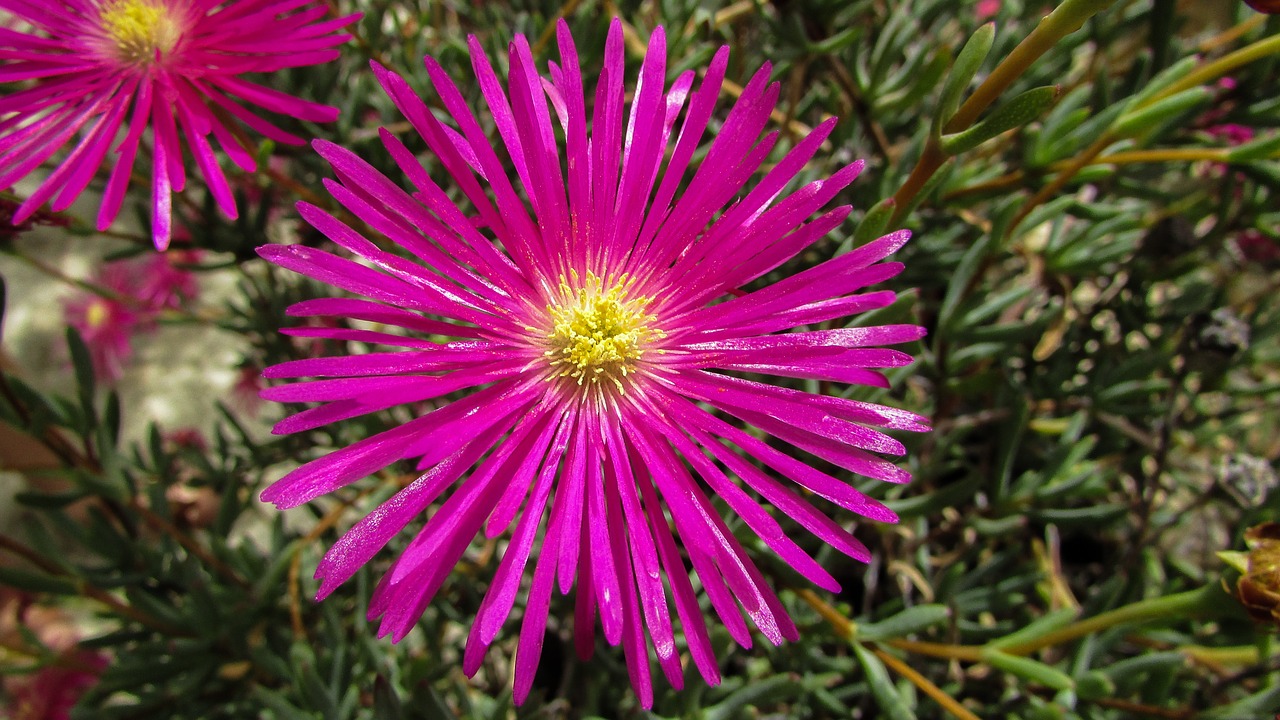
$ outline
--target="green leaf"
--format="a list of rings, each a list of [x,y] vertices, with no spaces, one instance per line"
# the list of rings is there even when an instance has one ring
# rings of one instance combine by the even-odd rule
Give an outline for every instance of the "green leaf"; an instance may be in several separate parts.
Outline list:
[[[1095,670],[1076,678],[1076,694],[1083,700],[1093,700],[1113,696],[1116,691],[1116,685],[1106,673]]]
[[[1121,115],[1111,127],[1111,131],[1118,137],[1134,137],[1151,128],[1210,101],[1213,97],[1212,91],[1204,87],[1196,87],[1175,94],[1144,107],[1138,107]]]
[[[1017,631],[989,643],[986,647],[1002,650],[1036,638],[1065,626],[1074,620],[1079,612],[1073,608],[1064,608],[1049,612]]]
[[[1280,133],[1275,133],[1267,137],[1258,139],[1231,149],[1226,156],[1227,162],[1238,163],[1276,158],[1280,151]]]
[[[940,328],[951,328],[951,321],[968,289],[969,283],[981,263],[990,251],[992,240],[990,235],[986,235],[970,246],[953,272],[951,272],[946,292],[939,310],[937,323]]]
[[[958,55],[946,80],[939,104],[934,118],[933,133],[935,137],[941,135],[941,130],[954,115],[960,104],[962,95],[967,89],[991,50],[995,35],[995,24],[990,22],[977,29],[970,37]]]
[[[841,251],[846,251],[862,246],[883,235],[894,213],[896,204],[893,198],[889,197],[882,200],[872,207],[865,215],[854,231],[852,239]]]
[[[268,712],[273,713],[277,720],[316,720],[317,715],[301,710],[292,704],[280,693],[266,688],[256,684],[251,691],[253,696]]]
[[[791,698],[805,691],[803,686],[793,674],[783,673],[755,682],[749,683],[730,694],[727,698],[711,708],[706,709],[702,716],[704,720],[730,720],[741,716],[743,709],[748,706],[769,702],[775,702],[780,698]]]
[[[1056,690],[1072,690],[1076,685],[1071,677],[1057,669],[1033,659],[1011,655],[993,648],[986,648],[981,655],[983,662],[993,667]]]
[[[1187,75],[1200,63],[1200,59],[1195,55],[1191,55],[1182,59],[1166,68],[1148,82],[1130,101],[1129,106],[1134,107],[1146,102],[1150,99]]]
[[[893,683],[883,662],[860,643],[854,643],[853,647],[866,675],[867,682],[881,712],[878,717],[890,720],[915,720],[916,716]]]
[[[1195,716],[1202,720],[1255,720],[1268,717],[1280,707],[1280,685],[1275,685],[1230,704],[1216,708]]]
[[[879,640],[904,637],[921,631],[945,621],[952,616],[949,607],[939,604],[926,604],[908,608],[882,621],[866,624],[860,624],[857,629],[857,637],[861,640]]]
[[[82,490],[73,490],[63,493],[52,493],[22,492],[15,495],[14,499],[17,503],[28,507],[46,509],[56,509],[65,507],[87,496],[86,492]]]
[[[1026,91],[999,107],[986,118],[967,129],[954,134],[941,136],[941,150],[948,155],[956,155],[967,151],[990,139],[1010,130],[1023,126],[1035,119],[1056,100],[1061,91],[1059,85],[1039,87]]]
[[[66,338],[74,369],[81,407],[85,415],[89,420],[90,427],[96,424],[96,415],[93,402],[95,391],[95,381],[94,370],[89,350],[78,330],[69,326],[66,330]]]
[[[71,595],[76,594],[78,590],[76,582],[67,578],[57,577],[45,574],[0,567],[0,585],[10,586],[18,589],[36,593],[47,593],[59,595]]]

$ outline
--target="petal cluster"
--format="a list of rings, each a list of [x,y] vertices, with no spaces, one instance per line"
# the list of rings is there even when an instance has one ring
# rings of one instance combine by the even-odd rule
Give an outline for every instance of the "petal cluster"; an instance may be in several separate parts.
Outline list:
[[[64,315],[67,323],[78,330],[90,352],[92,364],[99,379],[113,383],[123,377],[126,365],[133,352],[133,337],[139,333],[154,330],[159,316],[167,310],[176,309],[196,297],[199,287],[195,273],[183,267],[182,263],[197,263],[202,256],[199,251],[171,251],[155,254],[143,261],[118,261],[106,263],[97,268],[91,280],[98,289],[77,293],[64,302]]]
[[[621,26],[615,20],[606,41],[604,66],[589,102],[573,39],[563,22],[557,32],[560,62],[540,76],[524,36],[511,43],[506,87],[473,37],[471,62],[497,138],[491,138],[445,70],[429,57],[425,68],[448,124],[399,76],[374,64],[379,82],[466,199],[457,204],[394,133],[382,131],[383,144],[413,188],[407,191],[348,150],[324,141],[313,143],[336,173],[326,188],[344,209],[396,246],[387,251],[330,213],[302,202],[299,213],[344,253],[298,245],[261,247],[262,257],[352,295],[295,304],[291,316],[345,318],[346,326],[285,329],[292,334],[351,342],[363,353],[289,361],[266,369],[266,377],[295,380],[263,391],[270,401],[320,403],[282,420],[274,431],[287,434],[411,402],[429,409],[412,420],[303,465],[268,488],[262,498],[284,508],[300,505],[401,461],[414,462],[421,475],[351,528],[329,551],[316,571],[324,598],[412,522],[426,521],[380,581],[368,613],[396,640],[410,631],[475,536],[511,536],[468,637],[463,669],[473,674],[527,587],[514,674],[517,702],[530,693],[554,592],[574,593],[576,646],[585,658],[592,650],[597,619],[609,644],[622,644],[634,687],[645,705],[651,704],[650,650],[674,687],[684,682],[678,636],[704,680],[717,684],[719,673],[691,572],[729,634],[745,647],[753,642],[749,623],[775,645],[798,634],[776,593],[712,503],[716,496],[791,567],[822,588],[837,590],[837,581],[782,528],[780,513],[849,557],[867,560],[867,548],[805,497],[808,492],[859,516],[893,523],[890,509],[799,457],[818,458],[858,475],[900,484],[910,476],[882,455],[901,455],[905,448],[885,430],[926,431],[926,420],[908,411],[770,384],[766,376],[888,387],[879,369],[909,365],[908,354],[883,347],[922,338],[918,326],[842,327],[841,318],[892,304],[894,292],[867,289],[900,273],[901,264],[882,261],[908,240],[902,231],[773,283],[771,274],[840,225],[850,208],[823,209],[860,172],[860,162],[797,188],[793,180],[827,139],[834,122],[822,123],[752,184],[775,146],[777,132],[765,132],[780,89],[763,66],[729,108],[719,106],[729,50],[717,52],[701,80],[686,71],[669,84],[663,29],[653,34],[628,103]],[[761,432],[796,448],[784,453]]]
[[[0,7],[19,22],[13,27],[0,27],[0,82],[21,84],[0,98],[0,188],[10,187],[58,154],[64,157],[14,215],[18,224],[50,200],[55,211],[68,208],[106,163],[111,168],[96,225],[104,231],[119,213],[139,150],[151,147],[152,223],[156,247],[166,248],[171,236],[171,193],[185,187],[184,145],[220,208],[235,218],[235,203],[215,147],[246,173],[255,170],[254,148],[245,139],[245,128],[277,142],[301,145],[303,141],[260,115],[264,111],[316,122],[332,122],[339,110],[297,98],[246,79],[245,75],[329,62],[339,55],[335,48],[349,38],[339,31],[359,16],[328,18],[329,4],[315,0],[0,0]]]

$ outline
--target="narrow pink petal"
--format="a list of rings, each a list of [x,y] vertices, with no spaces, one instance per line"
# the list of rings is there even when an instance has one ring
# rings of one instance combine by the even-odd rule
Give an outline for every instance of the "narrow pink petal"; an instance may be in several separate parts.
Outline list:
[[[553,440],[545,450],[542,467],[533,485],[531,495],[478,612],[472,631],[473,638],[487,647],[497,635],[513,607],[525,566],[534,544],[536,534],[542,520],[566,442],[577,419],[571,414],[562,417]],[[554,565],[553,551],[544,542],[542,552],[548,565]]]
[[[564,488],[563,500],[557,492],[557,504],[564,503],[563,513],[565,525],[559,549],[557,578],[561,594],[567,594],[573,585],[574,575],[578,562],[580,528],[583,521],[586,484],[587,442],[587,423],[581,423],[571,441],[566,458],[565,466],[557,483]]]
[[[172,107],[173,101],[170,96],[175,93],[162,76],[162,82],[157,83],[156,91],[152,95],[152,137],[154,144],[153,152],[163,149],[167,179],[166,180],[173,191],[180,192],[185,188],[186,176],[176,121]]]
[[[608,540],[607,547],[623,579],[620,585],[620,596],[617,601],[622,607],[624,615],[622,642],[625,660],[632,687],[639,699],[641,706],[647,710],[652,708],[653,692],[648,653],[644,635],[644,626],[638,607],[634,570],[630,562],[624,525],[621,520],[616,492],[610,492],[610,503],[614,520],[608,523]]]
[[[700,399],[730,413],[751,412],[803,430],[809,433],[867,451],[899,455],[905,454],[905,449],[899,441],[879,431],[834,416],[811,403],[792,402],[751,392],[746,385],[739,386],[737,378],[703,372],[683,373],[681,389],[684,394]]]
[[[578,571],[579,581],[575,599],[574,622],[574,641],[575,651],[580,661],[588,661],[594,653],[596,640],[595,629],[595,612],[597,604],[596,599],[594,574],[592,564],[591,553],[580,553],[579,558],[579,567]],[[584,524],[581,530],[580,541],[583,545],[590,545],[590,524]]]
[[[605,500],[605,481],[600,468],[600,446],[605,442],[598,419],[588,416],[586,423],[590,435],[588,449],[590,456],[587,481],[587,503],[588,533],[594,586],[593,590],[598,602],[605,639],[612,645],[616,645],[625,633],[625,607],[622,603],[621,586],[625,583],[632,582],[609,550],[610,544],[609,527],[622,523],[622,518],[606,509]]]
[[[518,513],[520,505],[529,491],[530,486],[510,483],[500,499],[488,521],[485,532],[487,538],[492,539],[505,532]],[[549,472],[554,472],[572,431],[576,416],[565,413],[562,408],[562,415],[560,425],[556,430],[557,434],[548,447],[554,448],[547,461],[550,466]],[[531,455],[529,459],[535,469],[549,451],[545,447],[537,457]]]
[[[119,156],[114,166],[101,203],[96,228],[101,231],[107,229],[117,216],[125,195],[142,133],[150,121],[152,82],[143,81],[134,100],[134,110],[128,122],[128,132],[115,151]]]
[[[495,360],[502,356],[506,349],[489,342],[459,342],[442,344],[435,350],[424,352],[389,352],[299,359],[270,366],[263,370],[262,377],[269,378],[332,377],[378,375],[391,375],[415,372],[425,372],[454,369],[458,366]]]
[[[338,108],[311,102],[232,76],[223,76],[218,79],[218,85],[224,90],[249,102],[271,111],[299,119],[325,123],[335,121],[339,113]]]
[[[594,235],[586,247],[588,267],[595,267],[591,262],[596,247],[603,239],[603,234],[615,219],[615,201],[621,151],[622,106],[624,101],[623,78],[625,68],[622,25],[619,19],[613,18],[606,39],[603,65],[596,88],[590,143],[591,152],[588,173],[593,191],[593,212],[586,226]]]
[[[422,514],[448,486],[452,485],[488,448],[493,438],[478,437],[448,459],[425,473],[367,515],[348,531],[331,547],[317,567],[315,577],[322,581],[316,600],[323,599],[348,579],[411,521]],[[495,426],[488,433],[495,438],[502,426]]]
[[[429,319],[410,311],[365,300],[352,298],[316,298],[295,303],[285,311],[289,317],[308,317],[327,316],[348,318],[413,330],[430,335],[452,336],[473,338],[479,336],[477,328]]]
[[[485,518],[489,516],[507,482],[522,482],[526,484],[532,479],[532,469],[521,461],[534,447],[544,447],[555,426],[549,422],[551,408],[545,405],[534,407],[535,398],[526,398],[524,405],[506,413],[515,422],[509,436],[461,485],[429,519],[425,526],[399,556],[389,572],[392,584],[402,582],[421,566],[433,565],[432,578],[441,581],[459,560],[463,552],[478,532]],[[521,468],[527,475],[512,477],[517,468]],[[507,423],[494,424],[494,428],[505,431]],[[496,437],[484,444],[491,446]],[[523,410],[529,410],[528,414],[520,417]]]
[[[155,248],[162,251],[168,247],[172,232],[172,211],[171,207],[172,197],[171,179],[169,175],[168,148],[158,137],[153,149],[152,210],[151,222]]]
[[[839,592],[840,586],[832,576],[788,537],[780,526],[766,510],[754,501],[740,488],[732,482],[694,445],[678,429],[660,423],[657,428],[675,447],[719,498],[723,499],[730,507],[764,543],[800,574],[818,586],[831,592]]]
[[[416,419],[395,428],[369,437],[344,448],[307,463],[286,475],[264,490],[261,495],[262,501],[272,503],[282,509],[300,505],[346,484],[369,475],[400,459],[414,434],[432,422],[430,415]]]
[[[607,423],[605,447],[609,461],[606,465],[606,488],[612,504],[615,494],[620,500],[620,513],[616,508],[611,514],[625,520],[631,555],[632,574],[622,573],[623,582],[633,576],[639,590],[640,605],[659,662],[672,685],[678,688],[683,681],[666,594],[660,575],[661,565],[648,522],[641,507],[629,459],[621,436],[615,424]]]
[[[531,50],[524,36],[517,35],[512,44],[510,79],[511,98],[513,111],[522,121],[516,126],[523,139],[521,143],[530,172],[530,177],[526,179],[526,187],[535,203],[539,228],[546,248],[557,254],[567,246],[570,230],[564,180],[560,165],[560,155],[541,83],[536,74]]]
[[[701,675],[709,685],[718,685],[721,681],[719,670],[701,608],[694,594],[687,569],[676,546],[667,520],[652,485],[646,468],[642,464],[633,475],[637,481],[650,526],[654,531],[663,568],[671,585],[677,611],[692,658]],[[738,624],[742,623],[741,618],[734,612]],[[734,629],[730,627],[730,634],[736,638]],[[745,625],[741,628],[745,635]],[[708,595],[712,592],[708,586]]]
[[[754,465],[746,461],[736,453],[726,448],[697,427],[685,426],[691,436],[736,474],[751,488],[823,541],[851,558],[869,563],[871,556],[866,547],[852,535],[795,493],[774,480]]]
[[[727,46],[719,49],[709,65],[697,92],[694,94],[674,148],[638,239],[637,248],[647,248],[668,214],[667,212],[699,141],[704,133],[709,119],[719,96],[728,61],[729,50]],[[636,253],[637,259],[644,253]]]
[[[555,558],[561,538],[555,531],[554,520],[543,539],[542,552],[537,562],[522,621],[515,661],[514,686],[514,701],[518,706],[527,699],[541,655],[554,578]]]
[[[720,527],[719,520],[695,495],[696,483],[662,441],[646,437],[648,433],[641,426],[634,435],[637,447],[655,462],[650,467],[654,481],[670,509],[697,570],[700,558],[713,563],[723,581],[757,627],[775,645],[782,639],[777,622],[764,598],[762,589],[753,582],[746,568],[749,563],[732,537]],[[716,601],[709,579],[716,576],[698,569],[714,605]],[[728,628],[730,621],[722,615]]]
[[[564,70],[560,75],[567,119],[565,131],[566,145],[568,197],[574,224],[582,227],[590,216],[592,186],[588,170],[589,144],[586,131],[585,105],[579,57],[567,24],[563,18],[557,21],[556,32],[560,56]],[[570,236],[570,244],[566,249],[570,257],[579,257],[581,253],[577,245],[586,239],[575,233]]]
[[[881,504],[848,485],[810,466],[774,449],[767,444],[685,401],[669,395],[666,406],[687,425],[701,427],[736,444],[751,455],[799,485],[847,509],[884,522],[896,522],[896,515]],[[885,463],[885,469],[896,468],[891,463]]]
[[[615,219],[609,235],[609,245],[617,256],[623,256],[631,249],[645,215],[645,205],[652,188],[654,166],[667,147],[663,131],[665,116],[664,84],[666,61],[666,45],[665,32],[660,25],[651,34],[632,100],[623,149],[621,177],[615,203]]]

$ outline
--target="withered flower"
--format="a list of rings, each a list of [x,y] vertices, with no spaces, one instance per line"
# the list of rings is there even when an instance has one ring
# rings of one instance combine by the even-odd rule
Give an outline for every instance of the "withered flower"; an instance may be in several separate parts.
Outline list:
[[[1244,535],[1246,544],[1249,548],[1247,552],[1224,552],[1219,554],[1222,559],[1241,573],[1232,594],[1255,621],[1270,624],[1280,629],[1280,522],[1266,522],[1248,529]]]

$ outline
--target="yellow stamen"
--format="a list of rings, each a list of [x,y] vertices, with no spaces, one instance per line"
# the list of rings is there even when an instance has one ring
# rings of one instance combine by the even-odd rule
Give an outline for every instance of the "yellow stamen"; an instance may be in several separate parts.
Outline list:
[[[109,321],[111,313],[110,307],[105,300],[98,299],[91,301],[86,309],[86,323],[88,327],[95,329],[101,328]]]
[[[101,27],[115,44],[123,59],[132,63],[151,62],[172,51],[178,41],[181,31],[167,7],[159,0],[110,0],[102,6],[100,14]]]
[[[547,336],[548,349],[544,353],[553,371],[552,379],[567,378],[581,387],[595,388],[607,381],[621,393],[625,393],[624,378],[633,373],[651,341],[666,336],[661,330],[651,327],[656,317],[644,312],[653,299],[649,297],[630,297],[633,280],[626,274],[609,284],[592,273],[587,273],[584,280],[571,270],[569,279],[561,277],[558,300],[546,307],[552,324]]]

